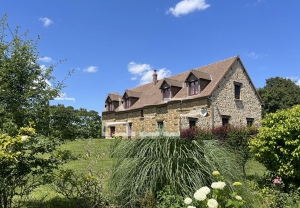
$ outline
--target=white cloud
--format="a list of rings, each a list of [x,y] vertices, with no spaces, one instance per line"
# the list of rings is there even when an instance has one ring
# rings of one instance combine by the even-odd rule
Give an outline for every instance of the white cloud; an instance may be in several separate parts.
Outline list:
[[[287,79],[290,79],[295,82],[295,84],[299,86],[300,88],[300,77],[298,76],[294,76],[296,77],[287,77]]]
[[[96,66],[90,66],[86,68],[82,71],[90,73],[94,73],[98,71],[98,67]]]
[[[45,70],[47,69],[45,65],[40,65],[40,69]]]
[[[250,58],[255,59],[256,59],[268,56],[267,54],[259,54],[252,51],[253,52],[249,52],[247,50],[244,54]]]
[[[71,100],[69,101],[74,101],[75,103],[75,98],[68,98],[66,94],[67,93],[61,92],[60,92],[58,97],[55,97],[54,100],[60,101]]]
[[[130,62],[128,65],[128,71],[133,74],[141,75],[142,74],[146,71],[151,70],[151,66],[148,64],[138,64],[134,62]]]
[[[206,0],[183,0],[179,2],[174,7],[168,8],[170,9],[166,12],[167,14],[170,13],[176,17],[178,17],[182,15],[186,15],[192,12],[199,10],[204,10],[211,6],[204,1]]]
[[[247,53],[247,56],[251,58],[256,59],[260,56],[254,52],[249,52],[251,53]]]
[[[52,62],[53,61],[51,57],[44,56],[46,57],[42,57],[38,59],[39,61],[46,62]]]
[[[153,81],[153,75],[154,71],[151,66],[152,65],[146,64],[138,64],[134,62],[130,62],[128,65],[128,71],[135,76],[131,77],[131,80],[135,80],[139,79],[139,84],[141,85],[149,83]],[[158,79],[163,79],[161,78],[167,77],[171,75],[171,71],[164,68],[157,70]]]
[[[53,21],[50,19],[46,17],[42,18],[40,18],[38,19],[44,23],[43,25],[44,27],[48,27],[49,25],[53,24]]]

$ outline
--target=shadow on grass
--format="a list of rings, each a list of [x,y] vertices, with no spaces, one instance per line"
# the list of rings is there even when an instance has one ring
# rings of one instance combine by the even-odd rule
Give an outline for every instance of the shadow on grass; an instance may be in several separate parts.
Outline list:
[[[47,208],[77,208],[76,204],[73,203],[69,200],[65,198],[59,197],[55,197],[47,201],[34,201],[24,202],[25,207],[30,208],[42,208],[40,207]]]

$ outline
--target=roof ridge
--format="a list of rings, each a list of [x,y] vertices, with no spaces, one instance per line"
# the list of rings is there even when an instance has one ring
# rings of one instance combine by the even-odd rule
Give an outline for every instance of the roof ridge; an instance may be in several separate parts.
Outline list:
[[[228,58],[215,62],[209,64],[199,67],[193,69],[191,70],[196,70],[207,66],[215,64],[226,61],[230,59],[236,58],[240,56],[237,55],[235,56],[231,56],[233,57]]]

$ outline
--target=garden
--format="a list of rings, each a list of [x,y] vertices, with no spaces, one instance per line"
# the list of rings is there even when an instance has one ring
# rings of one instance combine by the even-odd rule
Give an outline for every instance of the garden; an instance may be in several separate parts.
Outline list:
[[[1,20],[0,39],[0,116],[0,208],[22,207],[69,208],[93,208],[110,207],[177,208],[181,207],[194,208],[236,208],[240,207],[251,208],[279,208],[300,207],[300,105],[292,104],[286,107],[281,107],[265,100],[267,104],[260,127],[226,126],[205,129],[198,127],[191,129],[182,129],[179,137],[168,137],[162,136],[127,139],[119,137],[112,139],[101,139],[101,118],[97,112],[83,109],[76,110],[72,107],[50,106],[49,101],[58,96],[65,86],[63,81],[56,82],[52,74],[55,64],[43,70],[37,62],[39,55],[37,49],[38,40],[34,41],[28,37],[28,32],[20,35],[17,27],[14,33],[9,29],[12,36],[8,38],[6,34],[8,25],[6,25],[6,16]],[[271,98],[269,91],[259,90],[263,98]],[[299,88],[296,84],[296,89],[300,93]],[[282,92],[276,88],[275,92]],[[66,77],[70,77],[71,71]]]

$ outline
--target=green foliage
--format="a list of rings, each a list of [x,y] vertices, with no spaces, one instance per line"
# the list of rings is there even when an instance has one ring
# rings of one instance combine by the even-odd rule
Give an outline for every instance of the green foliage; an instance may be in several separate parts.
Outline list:
[[[61,170],[56,176],[54,181],[53,188],[56,192],[61,194],[67,198],[73,206],[71,207],[76,207],[95,208],[104,207],[105,203],[105,200],[102,193],[103,191],[102,182],[102,178],[95,176],[91,173],[87,174],[76,174],[71,170]]]
[[[163,189],[157,192],[157,197],[156,195],[157,200],[156,205],[157,203],[157,207],[162,208],[182,208],[184,205],[183,201],[183,197],[179,195],[171,189],[173,188],[169,186],[165,186]]]
[[[263,116],[269,113],[274,113],[278,110],[282,109],[286,109],[298,104],[300,104],[300,87],[293,82],[292,80],[284,78],[278,77],[274,77],[276,78],[270,78],[266,80],[266,84],[263,88],[259,88],[258,91],[262,99],[264,105],[263,106]]]
[[[116,140],[116,145],[111,156],[118,160],[112,176],[110,185],[116,196],[116,201],[123,205],[136,204],[141,197],[145,194],[147,190],[156,193],[168,185],[172,187],[172,191],[177,194],[184,195],[194,190],[200,185],[210,183],[212,180],[211,172],[216,169],[222,170],[229,180],[235,179],[239,173],[238,171],[232,171],[236,165],[234,155],[228,152],[223,148],[217,145],[215,141],[183,140],[177,137],[164,137],[147,137],[142,139],[126,140]]]
[[[70,158],[70,151],[59,151],[54,154],[56,147],[60,145],[59,141],[53,138],[49,138],[36,134],[34,129],[30,127],[25,128],[21,128],[17,136],[12,137],[6,134],[1,134],[0,137],[0,207],[11,207],[13,198],[18,195],[21,198],[28,195],[32,190],[40,185],[51,181],[51,175],[56,168]]]
[[[259,132],[255,138],[250,141],[250,145],[251,151],[254,155],[256,159],[264,165],[269,171],[273,171],[281,177],[282,177],[286,184],[294,184],[298,186],[300,185],[300,171],[299,167],[300,161],[300,104],[290,109],[285,110],[281,110],[275,113],[267,114],[265,118],[261,121],[262,126],[259,130]]]
[[[257,128],[253,126],[244,127],[242,126],[234,126],[230,125],[228,126],[221,126],[215,127],[211,129],[197,128],[192,132],[194,132],[194,136],[193,137],[199,140],[206,140],[211,139],[216,140],[221,143],[220,144],[225,146],[235,152],[238,156],[239,160],[239,164],[242,168],[244,175],[245,176],[246,176],[245,167],[246,163],[251,157],[251,155],[249,147],[249,142],[252,137],[257,134]]]
[[[58,106],[50,106],[50,134],[59,138],[64,139],[68,139],[72,140],[78,138],[101,138],[101,118],[98,113],[99,112],[93,111],[88,111],[83,108],[77,110],[70,106],[66,107],[61,104],[56,105]]]
[[[11,135],[16,135],[19,128],[29,125],[31,121],[35,122],[37,132],[48,135],[49,119],[49,100],[50,100],[58,96],[60,91],[64,86],[62,82],[55,82],[55,78],[51,75],[55,66],[53,65],[46,69],[42,69],[38,63],[39,55],[37,49],[39,36],[36,41],[34,41],[28,37],[28,31],[20,35],[19,32],[19,28],[16,28],[14,33],[10,33],[12,37],[7,36],[7,30],[6,15],[0,21],[0,95],[0,129],[3,130]]]
[[[211,189],[207,186],[203,186],[194,193],[193,199],[189,198],[190,197],[185,198],[184,202],[188,207],[211,208],[225,207],[232,208],[237,208],[242,207],[246,203],[241,196],[242,186],[243,184],[240,182],[234,182],[231,187],[228,186],[229,184],[226,180],[218,171],[214,171],[212,174],[214,177],[214,182],[210,185]]]

